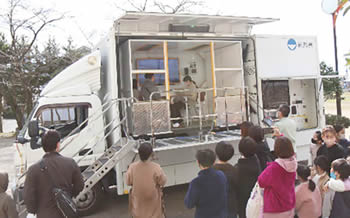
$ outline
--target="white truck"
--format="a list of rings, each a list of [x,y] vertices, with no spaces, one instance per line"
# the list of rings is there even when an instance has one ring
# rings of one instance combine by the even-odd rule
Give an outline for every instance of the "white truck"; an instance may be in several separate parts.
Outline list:
[[[153,144],[157,163],[161,165],[168,178],[167,186],[187,183],[194,178],[198,170],[195,158],[195,154],[198,149],[208,148],[213,149],[218,142],[223,140],[233,144],[236,153],[231,161],[234,165],[239,157],[238,144],[240,137],[239,124],[246,120],[258,125],[265,126],[262,120],[267,117],[276,118],[276,111],[280,104],[289,104],[291,109],[290,117],[297,122],[297,138],[296,143],[298,160],[308,160],[310,139],[315,130],[322,128],[325,123],[322,86],[319,65],[317,42],[315,37],[301,36],[251,35],[251,31],[254,25],[278,21],[278,19],[245,17],[127,12],[115,22],[109,34],[96,47],[93,52],[65,69],[50,81],[42,91],[34,108],[16,142],[15,163],[18,189],[22,188],[26,170],[29,166],[40,159],[44,153],[40,144],[39,130],[43,128],[53,128],[60,132],[62,137],[61,150],[62,155],[74,158],[82,169],[85,182],[85,188],[76,199],[79,209],[86,214],[94,210],[103,191],[116,187],[118,195],[128,194],[129,188],[125,182],[125,174],[129,165],[137,159],[137,147],[141,141],[148,141]],[[170,123],[177,119],[170,116],[171,98],[181,94],[182,78],[188,75],[198,84],[196,108],[190,108],[187,103],[182,112],[182,126],[174,129]],[[154,73],[161,100],[152,100],[155,93],[151,93],[151,101],[144,101],[138,97],[140,88],[147,73]]]

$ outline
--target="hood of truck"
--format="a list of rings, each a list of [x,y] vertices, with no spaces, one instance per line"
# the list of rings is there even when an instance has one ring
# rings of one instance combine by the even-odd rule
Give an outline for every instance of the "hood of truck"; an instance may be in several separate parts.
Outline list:
[[[101,61],[101,56],[100,51],[95,51],[90,54],[83,57],[79,60],[68,67],[53,78],[45,87],[40,94],[40,96],[51,97],[71,96],[80,95],[89,95],[98,91],[101,87],[100,75]]]

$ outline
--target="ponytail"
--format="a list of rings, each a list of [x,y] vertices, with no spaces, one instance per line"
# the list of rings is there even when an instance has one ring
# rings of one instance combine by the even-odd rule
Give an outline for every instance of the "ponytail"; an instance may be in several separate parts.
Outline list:
[[[315,190],[316,186],[316,185],[313,181],[309,179],[308,182],[308,187],[311,192],[313,192]]]
[[[313,192],[315,190],[316,186],[316,184],[311,180],[307,178],[310,176],[311,172],[309,168],[310,167],[308,167],[304,165],[298,165],[297,172],[298,176],[304,181],[308,181],[308,186],[309,190]]]

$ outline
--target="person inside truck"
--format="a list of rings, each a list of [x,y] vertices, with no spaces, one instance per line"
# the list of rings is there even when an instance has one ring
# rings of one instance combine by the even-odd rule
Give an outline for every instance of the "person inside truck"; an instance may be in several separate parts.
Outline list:
[[[140,95],[144,101],[150,101],[151,95],[152,95],[152,101],[153,100],[158,100],[161,98],[160,93],[154,93],[153,96],[152,93],[155,92],[159,92],[159,90],[154,81],[155,81],[155,78],[153,73],[148,73],[150,74],[145,74],[145,79],[142,85]]]
[[[138,89],[138,83],[137,79],[133,79],[133,97],[138,100],[141,100],[140,93],[140,91]]]
[[[189,117],[190,116],[196,115],[197,94],[197,88],[196,84],[192,79],[190,76],[185,76],[183,79],[185,92],[180,92],[176,93],[176,96],[172,97],[171,100],[171,104],[170,109],[172,118],[177,118],[181,117],[181,112],[185,107],[185,99],[182,97],[186,96],[187,97],[187,101],[189,113]],[[182,120],[180,119],[175,121],[174,120],[173,127],[179,127]]]

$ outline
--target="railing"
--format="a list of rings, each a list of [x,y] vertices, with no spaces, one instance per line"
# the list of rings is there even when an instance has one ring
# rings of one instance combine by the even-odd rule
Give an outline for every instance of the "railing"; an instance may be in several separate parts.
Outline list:
[[[118,128],[122,126],[122,131],[124,131],[126,137],[125,144],[129,143],[129,136],[127,122],[128,118],[127,114],[127,108],[132,104],[135,99],[133,98],[121,98],[117,99],[113,99],[105,103],[100,107],[97,110],[94,114],[92,114],[69,134],[61,141],[63,141],[72,136],[82,127],[89,122],[95,121],[102,116],[109,110],[115,105],[118,111],[121,103],[122,105],[122,111],[119,111],[119,115],[121,112],[123,116],[120,121],[120,116],[114,118],[101,130],[95,135],[91,136],[88,142],[87,142],[76,152],[71,156],[72,158],[77,156],[81,152],[89,145],[90,145],[93,139],[100,134],[104,133],[104,137],[101,138],[94,143],[85,153],[81,158],[77,160],[77,163],[81,162],[84,159],[91,153],[95,147],[99,145],[99,143],[104,142],[114,131],[118,130]],[[70,139],[70,141],[61,148],[60,152],[68,147],[78,137],[81,132],[79,132],[76,137]],[[17,180],[17,190],[23,184],[19,182],[26,175],[27,171],[25,171]],[[120,141],[123,147],[123,141],[121,136],[116,142],[111,143],[111,146],[119,142]],[[20,205],[24,204],[23,201],[17,203]],[[22,211],[19,214],[23,214],[26,210]],[[110,129],[106,132],[104,132],[108,129]],[[19,199],[19,196],[16,197]],[[111,129],[108,128],[112,127]]]
[[[120,103],[122,103],[123,108],[121,112],[124,116],[120,121],[118,116],[112,119],[106,126],[105,124],[104,128],[96,135],[106,132],[105,133],[103,138],[100,138],[97,142],[96,141],[92,147],[90,147],[88,151],[83,151],[86,153],[76,162],[78,163],[80,162],[87,157],[92,150],[101,142],[103,142],[116,130],[123,124],[125,124],[122,129],[124,131],[125,135],[125,136],[129,136],[127,123],[126,121],[128,120],[127,111],[128,104],[132,104],[133,98],[122,98],[118,99],[115,99],[110,102],[111,106],[107,107],[109,108],[115,103],[117,108],[119,109]],[[91,142],[94,137],[91,137],[90,141],[88,142],[75,153],[71,156],[74,157],[76,156],[85,149]],[[111,146],[115,144],[116,143],[118,143],[121,138],[121,136],[117,141],[112,143]],[[113,127],[107,132],[104,131],[106,131],[109,127]],[[111,125],[116,122],[117,120],[118,124]],[[126,144],[128,141],[128,137],[125,138],[127,139]]]
[[[203,114],[201,105],[200,96],[201,93],[205,92],[206,96],[210,92],[214,91],[218,94],[218,91],[223,91],[223,96],[219,96],[217,95],[213,97],[213,109],[216,102],[217,97],[225,97],[225,108],[224,113],[226,120],[225,124],[227,129],[229,128],[229,124],[228,119],[229,115],[234,114],[240,114],[244,112],[245,106],[245,102],[250,100],[246,97],[247,92],[246,88],[241,88],[225,87],[223,88],[213,88],[201,89],[199,88],[196,90],[197,94],[197,105],[199,105],[198,115],[194,115],[190,116],[188,112],[188,103],[189,102],[185,101],[186,109],[186,119],[188,124],[188,121],[196,118],[199,119],[199,130],[202,131],[203,129],[203,118],[218,117],[218,113],[217,112],[209,114]],[[228,91],[239,91],[241,111],[233,113],[228,112],[227,107],[227,97],[231,96],[227,95]],[[150,110],[151,130],[151,134],[153,138],[155,135],[153,121],[153,112],[152,108],[154,100],[152,99],[155,94],[163,95],[161,94],[169,94],[184,93],[192,91],[188,89],[184,89],[180,90],[160,91],[152,92],[150,96]],[[170,118],[171,121],[180,119],[182,119],[178,117],[176,118]],[[244,114],[242,114],[242,120],[244,120]],[[238,96],[236,95],[230,95],[233,96]],[[215,111],[215,109],[212,110]]]

